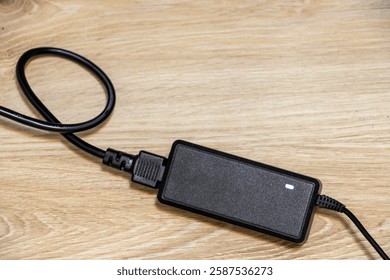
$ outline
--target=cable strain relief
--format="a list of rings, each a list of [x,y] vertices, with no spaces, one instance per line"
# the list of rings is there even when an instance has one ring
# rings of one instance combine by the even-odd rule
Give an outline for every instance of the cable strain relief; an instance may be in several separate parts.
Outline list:
[[[346,206],[338,201],[337,200],[325,195],[319,195],[317,198],[316,204],[319,208],[323,208],[333,210],[338,212],[342,212],[345,207]]]
[[[113,168],[130,173],[132,172],[132,169],[135,158],[134,156],[126,153],[109,148],[108,148],[105,153],[102,163]]]

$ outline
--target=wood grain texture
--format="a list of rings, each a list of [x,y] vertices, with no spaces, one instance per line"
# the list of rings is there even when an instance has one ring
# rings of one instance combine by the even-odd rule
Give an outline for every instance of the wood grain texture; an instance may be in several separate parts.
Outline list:
[[[306,0],[279,1],[263,0],[233,1],[212,0],[204,1],[77,1],[9,0],[0,2],[0,105],[35,116],[16,84],[14,70],[18,57],[29,48],[41,46],[57,46],[82,54],[96,63],[109,75],[117,90],[117,106],[111,118],[100,128],[81,134],[83,138],[104,149],[110,147],[134,153],[142,149],[166,156],[172,142],[177,139],[183,139],[318,178],[323,182],[323,192],[344,202],[360,219],[386,251],[390,250],[390,2],[377,0],[366,1]],[[317,211],[308,241],[301,246],[158,204],[154,191],[129,183],[127,176],[102,168],[95,159],[79,151],[56,135],[31,129],[0,119],[0,259],[373,259],[379,257],[348,219],[336,213]],[[105,97],[99,83],[83,69],[59,58],[40,58],[29,63],[27,74],[35,91],[64,123],[87,120],[101,110]]]

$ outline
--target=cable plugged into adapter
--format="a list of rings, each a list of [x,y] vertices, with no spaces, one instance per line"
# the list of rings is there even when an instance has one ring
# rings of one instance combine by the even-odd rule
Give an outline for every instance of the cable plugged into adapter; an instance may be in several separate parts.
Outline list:
[[[126,153],[109,148],[107,149],[102,162],[106,165],[119,170],[133,174],[132,175],[132,181],[152,188],[157,188],[159,182],[161,182],[164,174],[165,168],[164,161],[165,163],[165,158],[145,151],[140,151],[138,155],[134,156]]]

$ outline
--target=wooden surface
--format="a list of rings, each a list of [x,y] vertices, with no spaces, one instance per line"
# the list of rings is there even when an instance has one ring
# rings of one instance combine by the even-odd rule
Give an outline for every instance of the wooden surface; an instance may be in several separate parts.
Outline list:
[[[16,85],[14,70],[17,58],[31,47],[50,46],[65,48],[81,54],[92,60],[108,74],[117,89],[117,106],[111,118],[98,129],[79,135],[103,149],[110,147],[133,153],[143,149],[166,156],[174,139],[183,139],[317,178],[323,182],[323,192],[344,202],[360,219],[386,251],[390,253],[390,1],[309,1],[113,1],[42,1],[0,0],[0,105],[37,117]],[[75,148],[56,135],[20,126],[2,118],[0,122],[0,259],[378,259],[377,254],[348,219],[340,214],[317,210],[308,241],[301,246],[159,204],[154,191],[129,182],[128,176],[102,168],[98,161]],[[99,83],[84,70],[69,62],[56,58],[40,58],[29,63],[27,73],[34,90],[63,122],[83,121],[99,113],[106,97]]]

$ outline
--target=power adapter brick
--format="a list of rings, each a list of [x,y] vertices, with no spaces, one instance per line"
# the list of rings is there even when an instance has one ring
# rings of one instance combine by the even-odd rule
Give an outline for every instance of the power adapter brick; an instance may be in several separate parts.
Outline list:
[[[187,142],[178,140],[173,145],[165,169],[164,176],[158,186],[158,199],[162,203],[187,210],[268,234],[291,241],[301,243],[306,239],[313,215],[316,202],[321,186],[320,182],[316,179],[218,151]]]

